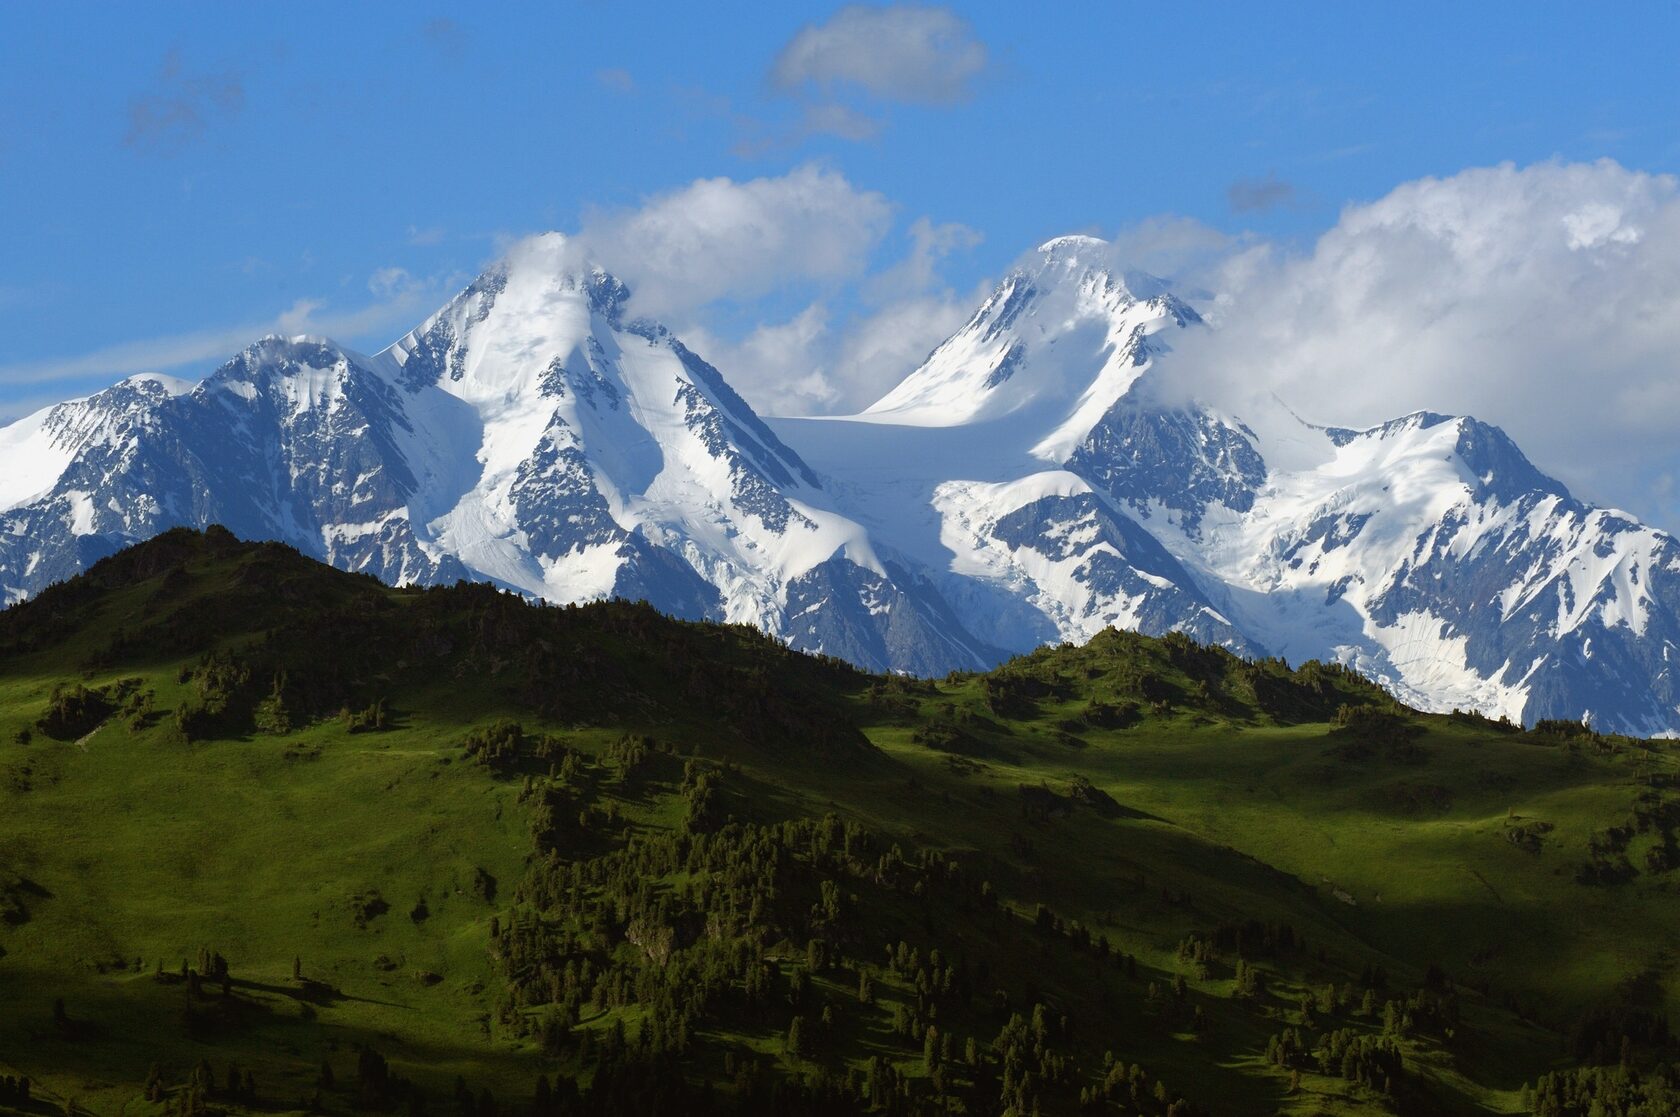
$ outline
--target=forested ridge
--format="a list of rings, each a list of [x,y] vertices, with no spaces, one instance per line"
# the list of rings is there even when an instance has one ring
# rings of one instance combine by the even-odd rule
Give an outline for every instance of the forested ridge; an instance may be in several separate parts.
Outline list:
[[[0,1112],[167,1114],[287,1112],[502,1115],[752,1113],[1673,1113],[1680,1095],[1668,1022],[1680,804],[1673,748],[1552,722],[1528,729],[1472,714],[1420,715],[1341,666],[1244,660],[1186,639],[1105,632],[1085,647],[1048,647],[989,673],[932,680],[867,675],[837,660],[793,654],[747,626],[685,625],[631,602],[549,608],[481,584],[403,591],[214,529],[164,533],[0,615]]]

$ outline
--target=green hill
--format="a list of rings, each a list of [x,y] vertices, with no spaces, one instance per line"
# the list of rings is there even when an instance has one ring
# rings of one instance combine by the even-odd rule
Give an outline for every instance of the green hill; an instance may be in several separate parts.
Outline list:
[[[1342,668],[1243,661],[1185,640],[1106,632],[1084,647],[1048,648],[989,673],[930,681],[865,675],[837,661],[794,655],[747,627],[675,623],[638,604],[543,608],[480,585],[401,591],[215,530],[164,534],[0,614],[0,1113],[394,1112],[437,1115],[715,1113],[1672,1113],[1673,934],[1680,925],[1680,768],[1672,745],[1412,712]]]

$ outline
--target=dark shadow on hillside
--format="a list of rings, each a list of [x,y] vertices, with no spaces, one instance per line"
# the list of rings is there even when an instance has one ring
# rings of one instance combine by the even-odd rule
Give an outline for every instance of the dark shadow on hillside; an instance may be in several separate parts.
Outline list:
[[[306,978],[294,984],[283,985],[230,977],[230,985],[234,990],[268,994],[320,1007],[326,1007],[345,1002],[358,1002],[396,1008],[412,1008],[408,1004],[349,994],[327,983]]]

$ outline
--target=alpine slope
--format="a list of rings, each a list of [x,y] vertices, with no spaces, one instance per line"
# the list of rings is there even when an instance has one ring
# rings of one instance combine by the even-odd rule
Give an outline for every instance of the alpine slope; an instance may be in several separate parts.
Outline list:
[[[1425,709],[1465,708],[1527,722],[1558,717],[1643,736],[1680,733],[1680,691],[1669,665],[1680,640],[1680,543],[1622,513],[1585,504],[1533,466],[1498,428],[1468,417],[1415,413],[1364,431],[1309,424],[1284,411],[1245,418],[1162,391],[1181,331],[1212,328],[1160,278],[1110,267],[1108,245],[1088,237],[1056,238],[1009,272],[963,326],[871,408],[848,417],[762,419],[709,363],[657,323],[633,316],[630,291],[555,233],[529,239],[386,351],[363,357],[321,337],[265,337],[197,383],[143,375],[0,427],[0,598],[20,600],[128,544],[173,526],[222,524],[244,538],[280,540],[329,563],[403,585],[478,579],[555,603],[642,598],[671,615],[752,624],[802,650],[838,656],[870,669],[928,675],[986,667],[1046,642],[1083,641],[1111,625],[1158,635],[1175,630],[1244,655],[1342,661]]]

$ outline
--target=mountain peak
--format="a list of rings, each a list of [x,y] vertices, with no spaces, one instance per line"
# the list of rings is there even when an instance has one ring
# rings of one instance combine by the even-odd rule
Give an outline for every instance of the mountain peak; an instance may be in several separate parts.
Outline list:
[[[196,382],[156,372],[143,372],[130,375],[123,379],[122,383],[143,387],[154,385],[170,396],[180,396],[189,393],[196,386]]]
[[[1509,502],[1529,496],[1556,496],[1568,501],[1574,500],[1565,485],[1538,470],[1503,429],[1467,415],[1450,415],[1428,410],[1419,410],[1368,428],[1319,427],[1338,449],[1360,442],[1374,444],[1431,445],[1454,456],[1465,470],[1465,481],[1479,498]]]
[[[1047,289],[1071,280],[1082,285],[1091,282],[1125,288],[1120,273],[1113,265],[1110,242],[1087,235],[1076,234],[1054,238],[1041,244],[1016,270],[1032,277],[1036,284]]]
[[[1321,428],[1335,446],[1344,446],[1356,439],[1370,437],[1381,439],[1408,431],[1422,431],[1447,423],[1455,421],[1455,417],[1427,410],[1418,410],[1367,428],[1352,428],[1328,426]]]
[[[1020,420],[1021,448],[1044,460],[1062,461],[1108,409],[1129,390],[1155,351],[1147,338],[1168,325],[1184,326],[1200,320],[1195,311],[1169,294],[1166,282],[1142,272],[1121,272],[1112,265],[1109,242],[1077,233],[1046,241],[1004,277],[963,328],[940,345],[919,368],[863,414],[876,421],[928,427],[953,427],[1017,416]]]
[[[290,335],[271,333],[264,336],[242,349],[237,359],[269,360],[276,359],[294,361],[317,368],[328,367],[348,357],[348,352],[332,339],[321,335],[305,334]]]
[[[1109,242],[1094,236],[1083,234],[1068,234],[1049,239],[1038,246],[1037,252],[1048,257],[1061,255],[1066,256],[1102,251],[1109,247]]]
[[[615,298],[620,302],[628,297],[629,289],[605,267],[591,256],[580,240],[555,231],[549,231],[527,237],[515,243],[485,272],[504,282],[509,280],[549,285],[558,290],[583,290],[593,294],[604,293],[609,303]]]

